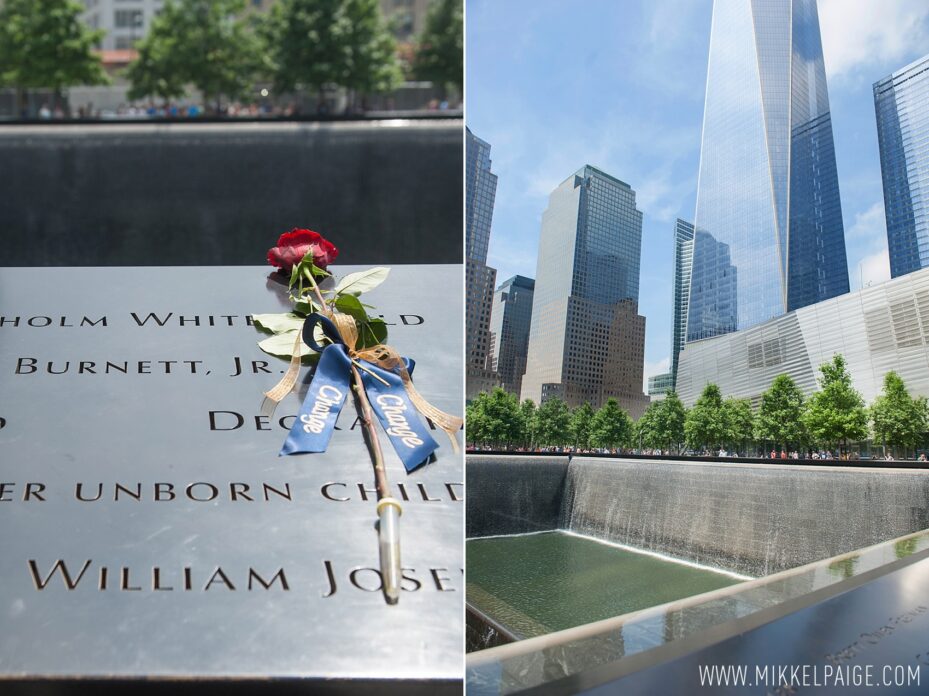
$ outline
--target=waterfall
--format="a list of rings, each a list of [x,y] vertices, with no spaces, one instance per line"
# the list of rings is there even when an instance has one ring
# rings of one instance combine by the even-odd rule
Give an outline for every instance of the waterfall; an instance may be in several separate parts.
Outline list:
[[[929,527],[929,471],[826,467],[575,457],[569,464],[566,457],[491,456],[468,456],[467,467],[467,534],[476,537],[560,529],[742,574],[761,576],[854,550]]]
[[[562,526],[570,531],[748,575],[762,576],[854,550],[928,527],[929,472],[717,463],[580,458],[570,462],[562,510]]]
[[[561,510],[568,465],[568,456],[545,457],[539,456],[467,456],[466,533],[468,537],[478,537],[554,530],[560,527],[562,518]]]

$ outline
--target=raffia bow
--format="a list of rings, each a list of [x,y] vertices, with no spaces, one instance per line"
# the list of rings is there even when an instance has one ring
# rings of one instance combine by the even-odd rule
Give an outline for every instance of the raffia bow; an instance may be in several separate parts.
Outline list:
[[[324,310],[324,314],[334,323],[345,345],[349,356],[358,367],[365,369],[359,362],[363,360],[386,370],[394,372],[402,379],[404,388],[411,402],[420,413],[447,434],[454,452],[459,452],[459,446],[455,435],[462,427],[464,421],[460,418],[446,413],[434,406],[417,392],[401,355],[389,345],[380,344],[367,348],[357,349],[358,337],[358,329],[355,319],[350,315]],[[276,403],[280,402],[296,385],[301,365],[301,349],[302,331],[298,331],[294,344],[291,361],[288,370],[275,387],[265,393],[266,397]]]

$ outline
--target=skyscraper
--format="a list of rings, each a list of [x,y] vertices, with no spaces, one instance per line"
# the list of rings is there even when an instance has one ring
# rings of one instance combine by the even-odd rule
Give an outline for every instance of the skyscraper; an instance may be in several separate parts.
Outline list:
[[[831,123],[817,11],[815,0],[714,0],[695,223],[696,233],[686,336],[687,342],[750,327],[786,312],[848,292],[848,273]]]
[[[681,219],[677,219],[674,234],[673,313],[669,389],[673,389],[677,373],[678,356],[684,344],[687,320],[693,252],[694,229],[693,224]],[[651,385],[648,392],[651,396]]]
[[[106,50],[130,49],[147,34],[153,20],[161,10],[165,0],[137,0],[131,3],[124,3],[117,0],[83,0],[84,10],[81,18],[92,29],[102,29],[106,32],[98,48]]]
[[[490,326],[490,355],[487,367],[498,376],[503,389],[518,396],[520,392],[522,377],[525,371],[535,282],[533,279],[518,275],[503,282],[494,295]]]
[[[539,403],[548,396],[558,396],[574,406],[589,402],[596,407],[612,396],[634,417],[638,417],[649,403],[642,391],[645,318],[637,314],[642,215],[636,208],[635,193],[627,184],[587,164],[564,181],[550,195],[548,208],[543,212],[526,371],[522,381],[521,396]]]
[[[648,377],[648,394],[654,401],[656,398],[663,398],[667,393],[673,389],[673,381],[671,373],[662,373]]]
[[[891,277],[895,277],[929,266],[929,54],[874,84],[873,88],[879,141]]]
[[[496,378],[487,367],[490,335],[489,328],[496,274],[496,270],[486,265],[497,182],[497,176],[491,172],[490,145],[466,129],[466,324],[467,381],[466,395],[469,400],[482,391],[487,391],[497,384]]]

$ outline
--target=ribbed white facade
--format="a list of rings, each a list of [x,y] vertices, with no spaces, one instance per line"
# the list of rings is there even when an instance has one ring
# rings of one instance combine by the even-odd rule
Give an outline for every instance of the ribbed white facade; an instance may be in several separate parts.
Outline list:
[[[893,369],[902,377],[911,394],[929,396],[929,269],[924,269],[883,283],[799,309],[755,327],[718,337],[688,343],[680,354],[677,390],[685,405],[692,406],[707,383],[716,383],[724,395],[752,399],[755,406],[777,375],[787,373],[807,395],[817,389],[818,367],[840,352],[845,358],[855,387],[869,404],[881,392],[884,375]]]

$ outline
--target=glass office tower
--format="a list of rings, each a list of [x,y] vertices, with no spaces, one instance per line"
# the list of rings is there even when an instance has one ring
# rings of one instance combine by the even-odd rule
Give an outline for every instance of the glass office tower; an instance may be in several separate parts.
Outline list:
[[[497,176],[491,172],[490,145],[466,129],[466,309],[467,399],[473,399],[480,391],[489,391],[497,384],[497,380],[487,366],[490,343],[489,327],[496,274],[496,270],[486,265],[497,183]]]
[[[494,294],[490,326],[490,352],[487,367],[496,374],[503,389],[519,397],[521,387],[522,377],[525,372],[535,281],[520,275],[516,275],[503,282]]]
[[[466,257],[486,265],[490,238],[497,183],[497,176],[491,172],[490,145],[473,134],[470,129],[466,127]]]
[[[873,85],[880,152],[891,277],[897,277],[929,266],[929,56],[925,56]]]
[[[678,356],[684,345],[688,311],[693,253],[694,227],[692,223],[677,218],[674,235],[674,258],[672,344],[670,378],[668,388],[674,389],[677,372]],[[653,394],[649,386],[649,395]]]
[[[786,312],[848,292],[849,287],[843,227],[828,98],[815,0],[714,0],[695,224],[696,232],[686,338],[688,342],[754,326]]]
[[[638,315],[639,273],[643,214],[636,209],[635,192],[625,183],[589,165],[577,171],[553,190],[542,221],[526,370],[521,387],[522,397],[538,402],[555,395],[573,406],[588,402],[596,408],[612,396],[635,418],[643,412],[649,400],[642,392],[643,380],[645,318]]]

